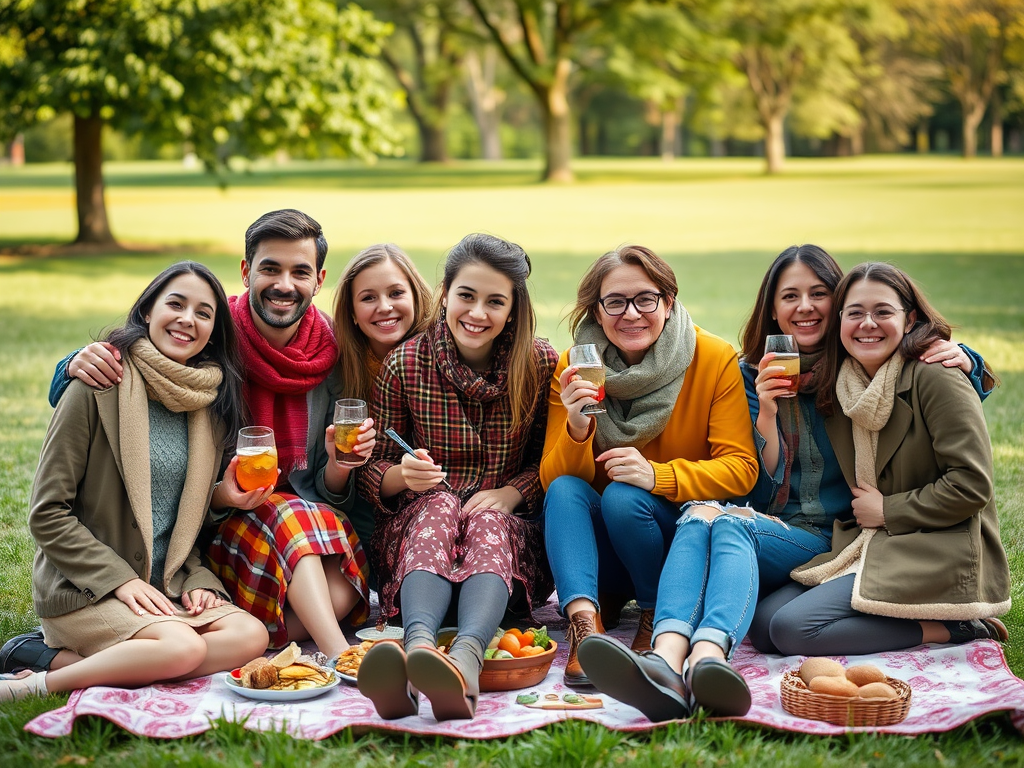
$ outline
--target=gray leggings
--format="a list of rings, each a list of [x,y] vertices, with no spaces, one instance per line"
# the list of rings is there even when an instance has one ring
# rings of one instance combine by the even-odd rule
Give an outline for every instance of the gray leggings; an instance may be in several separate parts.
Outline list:
[[[748,636],[756,649],[764,653],[816,656],[823,655],[862,655],[912,647],[923,643],[923,630],[917,621],[870,615],[853,609],[851,603],[855,576],[851,574],[812,588],[792,582],[766,597],[758,604]]]

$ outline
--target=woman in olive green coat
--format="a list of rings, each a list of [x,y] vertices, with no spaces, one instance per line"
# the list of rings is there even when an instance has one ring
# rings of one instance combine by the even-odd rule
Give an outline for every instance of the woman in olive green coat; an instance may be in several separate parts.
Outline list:
[[[835,524],[831,550],[792,572],[796,583],[767,598],[772,643],[783,654],[830,655],[875,653],[931,642],[964,642],[976,639],[1006,639],[1006,629],[995,617],[1010,609],[1010,578],[994,501],[991,447],[980,402],[966,377],[959,370],[922,364],[916,358],[936,338],[948,339],[950,328],[905,274],[891,265],[873,262],[855,267],[835,289],[841,321],[829,329],[818,406],[828,416],[826,429],[853,494],[854,520]]]

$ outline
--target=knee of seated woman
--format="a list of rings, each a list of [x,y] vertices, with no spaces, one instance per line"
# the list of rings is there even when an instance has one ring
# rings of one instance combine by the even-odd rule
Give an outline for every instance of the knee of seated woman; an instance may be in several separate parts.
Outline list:
[[[178,622],[161,622],[145,629],[158,628],[152,633],[157,642],[156,655],[159,659],[159,673],[163,679],[175,678],[188,673],[200,666],[205,661],[208,648],[206,642],[196,630],[186,624]]]
[[[686,512],[687,517],[699,519],[710,522],[726,514],[721,508],[717,506],[698,503],[694,503],[687,507]]]

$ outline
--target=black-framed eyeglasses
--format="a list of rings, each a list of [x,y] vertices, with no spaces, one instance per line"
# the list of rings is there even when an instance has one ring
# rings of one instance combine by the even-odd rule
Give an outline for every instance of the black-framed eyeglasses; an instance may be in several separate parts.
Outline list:
[[[599,302],[607,315],[612,316],[619,316],[625,313],[630,303],[640,313],[644,314],[655,311],[658,307],[663,294],[658,292],[642,292],[632,297],[625,297],[616,295],[600,298]]]

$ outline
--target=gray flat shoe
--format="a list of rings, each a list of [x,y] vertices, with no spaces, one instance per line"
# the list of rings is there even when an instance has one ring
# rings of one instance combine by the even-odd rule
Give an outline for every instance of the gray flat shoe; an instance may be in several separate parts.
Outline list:
[[[730,717],[740,717],[748,712],[752,703],[749,689],[743,677],[726,660],[713,657],[707,657],[698,661],[690,670],[690,687],[696,704],[713,716]]]
[[[11,673],[27,669],[33,672],[48,671],[53,661],[60,649],[51,648],[45,644],[41,627],[38,627],[33,631],[16,636],[7,641],[0,649],[0,673]]]
[[[651,651],[636,653],[619,641],[606,635],[595,634],[585,638],[579,645],[578,656],[581,666],[597,690],[638,709],[653,723],[686,718],[691,714],[683,680],[664,659]]]

